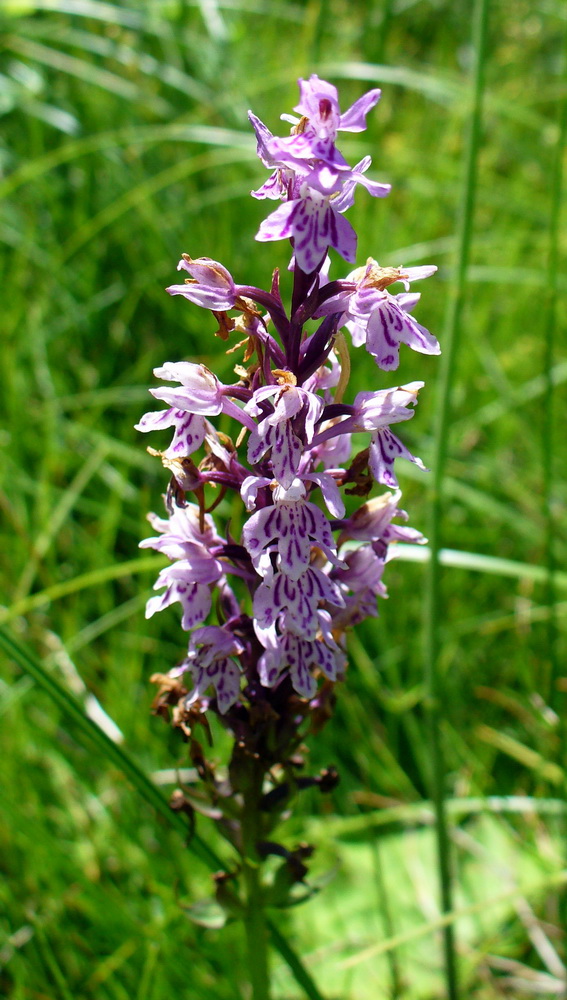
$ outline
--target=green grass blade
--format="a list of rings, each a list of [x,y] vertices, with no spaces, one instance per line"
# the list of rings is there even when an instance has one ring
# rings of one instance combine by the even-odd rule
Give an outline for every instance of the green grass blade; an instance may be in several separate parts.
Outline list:
[[[318,990],[311,977],[303,965],[296,953],[287,940],[272,921],[268,921],[268,925],[271,939],[275,947],[288,966],[294,977],[297,983],[301,986],[309,1000],[323,1000],[322,994]]]
[[[119,746],[115,743],[86,715],[75,697],[65,690],[51,674],[46,671],[39,660],[26,648],[16,640],[0,625],[0,646],[9,658],[15,661],[51,698],[54,702],[78,727],[82,735],[110,762],[122,772],[149,805],[181,835],[190,851],[209,868],[216,871],[223,868],[223,861],[198,834],[194,833],[189,837],[190,831],[186,822],[180,814],[171,810],[165,798],[133,759]],[[274,946],[290,969],[297,983],[301,986],[309,1000],[323,1000],[314,982],[298,956],[285,937],[272,921],[268,921],[271,938]]]
[[[54,702],[78,727],[80,732],[105,758],[122,772],[145,800],[160,815],[173,825],[183,837],[187,838],[189,831],[187,824],[181,815],[172,812],[166,800],[129,754],[114,742],[90,719],[86,716],[83,709],[75,697],[65,690],[30,651],[11,637],[11,635],[0,625],[0,644],[7,656],[16,662],[50,697]],[[222,861],[196,833],[188,842],[189,849],[205,864],[217,868],[222,865]]]
[[[434,449],[430,539],[431,555],[427,574],[425,605],[425,682],[428,697],[426,701],[431,752],[431,794],[435,809],[438,858],[442,912],[447,915],[452,909],[450,843],[445,808],[445,769],[441,744],[440,690],[441,684],[439,657],[440,649],[439,623],[441,618],[441,581],[439,553],[441,548],[443,490],[451,413],[451,397],[458,333],[461,319],[472,235],[477,164],[480,139],[489,0],[477,0],[474,11],[473,42],[475,61],[473,80],[473,101],[465,157],[465,164],[458,225],[458,245],[455,278],[449,303],[445,331]],[[459,993],[456,964],[456,953],[453,923],[449,921],[443,928],[447,993],[450,1000],[458,1000]]]
[[[544,359],[544,380],[542,438],[542,459],[544,514],[545,518],[546,598],[550,611],[547,630],[548,664],[549,675],[546,686],[549,703],[556,708],[558,699],[557,682],[559,671],[556,616],[557,562],[556,540],[558,532],[553,504],[553,492],[555,479],[554,384],[553,376],[557,319],[557,304],[559,277],[559,238],[562,201],[563,159],[567,136],[567,97],[563,97],[559,107],[559,124],[551,180],[547,290]],[[567,80],[567,29],[563,41],[563,79]]]
[[[0,619],[5,623],[10,621],[19,616],[24,615],[52,601],[111,580],[119,580],[134,574],[152,571],[158,572],[165,565],[162,559],[145,556],[120,563],[114,563],[51,586],[42,591],[29,596],[15,603],[7,609],[0,609]]]

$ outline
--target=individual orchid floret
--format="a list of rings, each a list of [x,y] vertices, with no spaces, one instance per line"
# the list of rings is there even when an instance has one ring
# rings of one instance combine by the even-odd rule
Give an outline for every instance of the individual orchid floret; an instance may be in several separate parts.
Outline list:
[[[390,543],[398,541],[417,544],[426,544],[427,540],[417,529],[391,523],[394,517],[407,521],[408,517],[407,512],[397,507],[401,497],[401,491],[397,490],[393,493],[386,492],[380,496],[372,498],[340,524],[342,529],[338,541],[339,546],[347,540],[354,540]]]
[[[204,365],[187,362],[168,363],[154,370],[154,375],[166,381],[179,382],[181,386],[174,388],[162,387],[149,389],[153,396],[170,404],[170,409],[166,411],[153,411],[145,415],[135,428],[143,432],[175,426],[175,434],[171,445],[164,454],[169,457],[188,456],[201,445],[207,432],[207,424],[203,418],[225,412],[234,417],[251,430],[255,430],[255,424],[241,408],[227,396],[230,389],[223,386],[213,373]]]
[[[184,253],[176,269],[187,271],[191,276],[183,285],[171,285],[165,290],[172,295],[181,295],[199,306],[215,311],[231,310],[234,306],[238,295],[236,285],[227,269],[218,262],[206,257],[194,259]]]
[[[224,715],[239,698],[241,670],[233,658],[243,652],[244,646],[229,630],[219,626],[205,626],[195,630],[190,639],[188,655],[182,665],[191,672],[194,680],[194,689],[187,697],[185,706],[189,707],[201,698],[211,685],[215,688],[219,712]]]
[[[153,528],[158,532],[158,536],[145,539],[139,543],[139,548],[152,548],[164,554],[171,559],[185,559],[190,557],[197,546],[210,559],[210,550],[214,547],[222,545],[224,540],[217,534],[212,517],[207,514],[203,515],[195,504],[187,504],[183,507],[176,507],[168,518],[162,518],[152,512],[148,516],[148,520]]]
[[[304,638],[315,639],[319,626],[317,610],[321,602],[325,602],[341,607],[344,603],[340,588],[321,570],[315,565],[308,567],[298,579],[293,579],[284,573],[277,573],[270,583],[264,581],[257,590],[254,599],[254,619],[262,629],[267,629],[276,624],[280,627],[282,632],[291,632]]]
[[[386,562],[369,546],[363,546],[348,553],[345,559],[346,568],[335,568],[332,573],[332,578],[345,586],[356,595],[362,595],[366,591],[374,597],[387,597],[387,590],[381,579]]]
[[[329,635],[313,640],[302,638],[290,632],[278,636],[275,627],[262,632],[258,626],[256,630],[265,650],[258,663],[259,674],[262,684],[267,687],[273,687],[284,674],[289,673],[294,690],[302,697],[312,698],[318,688],[313,672],[319,670],[333,682],[337,677],[339,648]]]
[[[183,630],[188,631],[205,620],[211,609],[211,587],[220,582],[224,574],[222,565],[218,560],[199,557],[195,555],[192,559],[181,560],[161,570],[153,589],[166,588],[163,594],[150,598],[146,606],[145,618],[149,619],[156,613],[177,602],[182,605],[183,612],[181,622]]]
[[[436,266],[423,266],[412,268],[382,268],[370,257],[365,267],[356,269],[347,276],[345,283],[355,282],[356,287],[352,293],[344,292],[325,302],[316,315],[324,315],[336,311],[343,311],[341,323],[350,330],[354,346],[364,345],[382,370],[394,370],[398,367],[400,343],[404,343],[418,353],[436,355],[440,353],[439,343],[426,328],[419,324],[410,313],[420,298],[418,293],[408,294],[411,281],[424,279],[437,271]],[[386,288],[396,282],[403,283],[405,292],[392,295]]]
[[[344,597],[342,605],[331,608],[333,631],[342,632],[359,624],[368,617],[376,617],[378,613],[377,606],[377,598],[388,598],[387,590],[381,579],[385,566],[384,553],[375,551],[372,546],[364,546],[348,553],[346,557],[346,568],[333,569],[332,577],[343,589]]]
[[[206,419],[200,415],[173,407],[166,410],[152,411],[145,414],[135,426],[136,429],[144,433],[174,427],[174,436],[169,446],[163,455],[166,459],[174,459],[179,456],[188,457],[201,447],[206,435]]]
[[[419,389],[423,387],[423,382],[414,382],[392,390],[384,390],[377,392],[360,392],[354,400],[355,414],[354,419],[358,429],[373,430],[369,451],[369,469],[376,481],[393,488],[398,488],[398,482],[394,472],[395,458],[404,457],[425,471],[424,463],[409,451],[389,428],[389,424],[409,419],[414,416],[414,411],[408,407],[416,403]]]
[[[405,457],[425,470],[422,460],[414,456],[390,430],[389,425],[410,419],[415,413],[410,407],[416,403],[419,389],[423,386],[423,382],[413,382],[397,388],[382,390],[375,392],[359,392],[355,398],[352,415],[328,427],[312,440],[315,448],[327,440],[346,432],[368,430],[372,432],[369,454],[369,468],[376,481],[397,489],[398,483],[393,470],[394,462],[397,457]]]
[[[180,362],[174,363],[168,362],[161,367],[154,369],[154,375],[162,380],[182,383],[181,387],[173,389],[165,388],[151,388],[150,393],[156,398],[162,400],[177,408],[204,415],[216,415],[220,413],[223,407],[222,385],[217,378],[205,365],[188,362]]]
[[[293,110],[309,120],[309,126],[319,138],[334,140],[338,131],[360,132],[366,129],[366,116],[379,100],[382,92],[378,89],[373,89],[362,96],[344,113],[340,114],[337,87],[319,78],[316,74],[312,74],[308,80],[301,79],[298,81],[300,90],[300,100]]]
[[[259,387],[245,407],[246,412],[255,417],[263,416],[257,427],[250,435],[248,443],[248,462],[253,465],[257,464],[266,452],[271,448],[271,464],[274,477],[285,489],[289,489],[297,473],[305,444],[309,444],[313,438],[315,425],[320,416],[324,402],[313,393],[297,386],[297,379],[290,371],[274,370],[271,375],[278,377],[278,384]],[[272,407],[271,412],[265,413],[265,403],[269,400]]]
[[[307,273],[312,273],[325,257],[330,246],[351,263],[355,259],[357,239],[355,231],[351,225],[333,206],[332,200],[315,189],[303,184],[300,189],[300,197],[282,204],[261,223],[256,239],[265,242],[288,238],[294,240],[294,251],[296,263],[301,270]]]
[[[256,511],[246,523],[242,531],[242,542],[249,553],[256,570],[263,576],[272,576],[272,563],[262,558],[266,552],[277,551],[279,559],[278,569],[296,581],[307,569],[313,544],[321,549],[330,561],[337,565],[341,563],[336,554],[335,545],[328,520],[318,506],[307,500],[306,488],[300,479],[295,479],[289,489],[279,486],[274,489],[272,505]],[[246,480],[242,487],[244,492],[247,488]]]
[[[177,602],[183,606],[182,628],[188,631],[205,620],[211,608],[211,588],[224,580],[224,566],[212,553],[210,549],[222,543],[222,539],[217,535],[210,517],[204,516],[202,531],[198,508],[188,504],[185,508],[176,508],[169,519],[162,519],[153,514],[149,516],[150,523],[161,534],[144,540],[140,543],[140,548],[154,548],[176,562],[161,571],[154,586],[154,590],[165,588],[164,593],[150,598],[146,606],[146,619]]]

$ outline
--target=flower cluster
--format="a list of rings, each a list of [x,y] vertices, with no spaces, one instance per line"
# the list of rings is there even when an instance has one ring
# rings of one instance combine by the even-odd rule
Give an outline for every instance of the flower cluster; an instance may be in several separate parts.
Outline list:
[[[424,354],[439,354],[438,341],[410,315],[420,296],[410,291],[411,283],[434,274],[436,267],[383,268],[373,259],[339,279],[329,279],[329,248],[354,263],[357,236],[344,214],[353,203],[357,184],[374,197],[386,197],[391,186],[368,179],[369,156],[351,168],[335,145],[338,131],[364,131],[367,115],[381,95],[373,89],[341,114],[336,87],[313,76],[301,81],[296,116],[281,116],[292,124],[291,135],[276,137],[251,113],[258,155],[271,174],[253,196],[282,202],[261,225],[256,237],[260,242],[290,238],[292,247],[293,295],[290,309],[283,306],[276,269],[270,290],[237,283],[223,264],[206,257],[194,259],[184,254],[177,268],[189,276],[166,290],[212,312],[224,340],[236,332],[244,346],[244,364],[237,366],[238,382],[225,385],[203,365],[184,361],[167,363],[153,372],[161,380],[174,385],[149,390],[168,407],[145,415],[137,426],[143,432],[173,429],[173,439],[159,455],[173,475],[166,500],[168,518],[149,517],[157,535],[140,543],[166,555],[172,563],[159,574],[146,616],[177,602],[182,606],[182,628],[191,632],[187,655],[171,676],[191,675],[192,688],[185,698],[185,709],[215,710],[237,730],[245,712],[258,711],[282,686],[302,699],[315,699],[321,676],[330,684],[345,673],[345,631],[378,611],[376,598],[387,596],[382,577],[391,543],[424,541],[420,533],[394,520],[405,520],[395,469],[397,457],[422,465],[391,428],[412,418],[422,382],[363,392],[347,402],[349,366],[344,329],[355,347],[364,345],[382,371],[397,369],[401,343]],[[243,524],[237,536],[233,520],[220,535],[210,514],[230,491],[242,499]],[[224,415],[238,424],[234,439],[220,433],[214,419]],[[352,433],[366,435],[366,448],[351,456]],[[363,504],[347,516],[344,496],[363,498]],[[368,500],[375,483],[389,490]],[[217,622],[209,622],[213,605]],[[389,292],[396,283],[404,290]]]

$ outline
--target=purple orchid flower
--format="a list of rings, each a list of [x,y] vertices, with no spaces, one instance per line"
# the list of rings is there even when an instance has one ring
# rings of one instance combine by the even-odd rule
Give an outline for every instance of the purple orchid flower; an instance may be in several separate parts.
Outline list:
[[[232,633],[221,627],[215,626],[204,626],[194,631],[190,639],[188,655],[181,665],[191,672],[194,680],[194,689],[187,697],[185,706],[189,707],[202,697],[205,691],[212,685],[215,689],[220,714],[224,715],[239,698],[241,671],[233,658],[243,652],[244,646]]]
[[[150,391],[169,408],[145,414],[136,427],[143,432],[173,428],[173,440],[161,457],[178,481],[168,491],[169,518],[150,517],[157,535],[140,543],[166,555],[173,563],[161,571],[146,610],[147,617],[176,602],[182,605],[182,628],[192,631],[187,658],[176,672],[191,672],[195,686],[184,705],[206,708],[213,688],[212,709],[224,716],[226,726],[242,726],[246,713],[266,699],[277,713],[278,689],[312,700],[321,676],[332,682],[343,675],[346,664],[344,631],[377,612],[377,597],[388,596],[381,577],[397,543],[426,543],[421,533],[393,519],[407,520],[393,467],[398,456],[425,467],[394,434],[391,426],[412,419],[421,381],[349,395],[350,364],[341,327],[349,329],[354,346],[364,345],[383,371],[397,368],[401,343],[422,354],[439,354],[438,341],[410,315],[419,298],[410,285],[433,274],[436,267],[382,268],[372,258],[341,280],[330,279],[330,247],[351,263],[356,257],[356,233],[344,216],[360,185],[373,197],[385,197],[391,186],[368,178],[372,158],[365,156],[352,168],[334,143],[339,132],[361,132],[381,93],[372,89],[341,114],[336,87],[314,75],[299,82],[300,96],[289,135],[277,137],[251,112],[259,157],[271,175],[253,196],[282,202],[261,224],[256,237],[261,243],[288,238],[292,245],[293,291],[289,310],[282,301],[277,270],[269,290],[237,283],[225,266],[212,258],[183,256],[178,266],[190,279],[166,290],[216,314],[224,337],[234,333],[245,340],[228,350],[245,347],[244,362],[235,367],[239,381],[226,386],[203,364],[168,362],[154,374],[172,385]],[[352,434],[369,435],[368,450],[360,453],[374,480],[395,490],[371,498],[346,518],[342,487],[357,480],[357,461],[351,461]],[[218,534],[208,511],[220,507],[227,490],[240,497],[248,514],[239,535],[227,526],[225,539]],[[226,582],[228,572],[240,578],[235,593]],[[184,495],[194,490],[200,506],[187,503]],[[229,437],[226,417],[234,421],[238,432]],[[371,482],[362,465],[362,490]],[[183,462],[202,449],[201,461]],[[398,281],[404,291],[392,294],[389,288]],[[210,624],[214,604],[219,625]]]

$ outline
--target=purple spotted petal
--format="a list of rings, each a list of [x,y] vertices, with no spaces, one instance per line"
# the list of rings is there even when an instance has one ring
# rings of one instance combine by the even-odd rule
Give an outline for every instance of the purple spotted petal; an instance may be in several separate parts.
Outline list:
[[[150,598],[146,606],[145,617],[148,619],[158,612],[177,602],[181,603],[183,611],[182,622],[182,628],[187,631],[203,621],[207,616],[211,607],[211,595],[210,588],[204,584],[192,583],[179,579],[172,578],[163,594]],[[168,567],[159,574],[155,587],[165,586],[173,567]]]
[[[372,313],[368,322],[366,341],[366,350],[374,356],[378,365],[384,370],[394,370],[398,367],[400,342],[404,343],[417,352],[432,355],[440,354],[439,342],[405,310],[412,308],[420,296],[403,293],[394,297],[386,294]]]
[[[427,471],[421,459],[413,455],[391,431],[387,426],[376,432],[373,436],[369,451],[369,468],[376,481],[384,484],[389,487],[397,489],[399,485],[394,470],[394,463],[396,458],[401,457],[405,458],[417,465],[420,469]]]
[[[355,258],[357,238],[354,230],[348,221],[336,211],[329,199],[313,189],[303,186],[301,190],[302,197],[283,204],[261,223],[256,239],[260,241],[269,241],[287,238],[294,238],[294,252],[297,265],[306,273],[313,272],[327,253],[327,249],[331,246],[347,260],[352,262]]]

